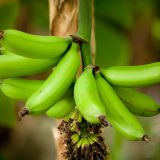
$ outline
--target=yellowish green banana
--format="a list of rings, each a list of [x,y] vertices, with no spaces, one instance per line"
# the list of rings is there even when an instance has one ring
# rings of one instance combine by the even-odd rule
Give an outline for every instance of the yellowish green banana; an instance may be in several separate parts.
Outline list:
[[[60,57],[53,59],[33,59],[20,56],[12,54],[7,54],[5,55],[0,55],[0,78],[5,78],[18,77],[31,75],[43,72],[47,70],[48,70],[54,66],[60,61],[61,57]]]
[[[148,64],[135,66],[117,66],[109,67],[105,69],[101,69],[101,73],[105,78],[108,82],[114,85],[124,87],[138,87],[147,86],[155,84],[160,83],[160,62],[156,62]]]
[[[79,48],[78,44],[74,43],[73,43],[70,50],[64,56],[58,64],[56,68],[55,69],[45,81],[40,88],[31,95],[25,105],[25,109],[23,110],[27,110],[30,114],[38,114],[47,110],[59,100],[61,99],[64,94],[68,89],[71,85],[75,78],[80,66],[80,58],[79,51],[78,53]],[[22,110],[21,115],[24,115]]]
[[[84,118],[89,122],[95,124],[100,123],[99,118],[106,115],[105,110],[105,108],[103,104],[102,104],[100,99],[98,93],[95,80],[93,75],[91,67],[84,70],[84,71],[78,79],[75,84],[74,91],[74,96],[76,105],[78,109]]]
[[[22,78],[8,78],[10,79],[6,79],[2,80],[1,85],[0,83],[0,88],[3,93],[7,96],[13,99],[20,100],[27,100],[30,95],[35,91],[42,85],[44,81],[42,80],[33,80]]]
[[[102,101],[105,106],[106,110],[106,116],[108,120],[113,126],[118,131],[123,135],[130,140],[147,140],[145,133],[143,128],[139,122],[128,110],[123,104],[110,85],[101,77],[99,73],[97,73],[96,76],[96,80],[99,93],[100,96]]]
[[[114,87],[115,90],[118,95],[126,105],[129,110],[133,113],[140,116],[147,117],[156,115],[160,113],[160,104],[159,104],[151,97],[134,89],[130,88]]]
[[[3,31],[0,32],[0,40],[3,46],[8,50],[16,54],[26,57],[32,58],[36,58],[43,59],[43,58],[48,59],[60,56],[65,52],[71,43],[72,42],[72,38],[71,37],[61,38],[63,37],[51,36],[45,36],[33,35],[16,30],[10,29]]]
[[[69,96],[65,98],[63,98],[57,102],[47,110],[46,115],[47,113],[47,116],[52,118],[59,119],[64,118],[69,115],[74,108],[75,106],[75,104],[73,96],[74,95],[70,96]]]

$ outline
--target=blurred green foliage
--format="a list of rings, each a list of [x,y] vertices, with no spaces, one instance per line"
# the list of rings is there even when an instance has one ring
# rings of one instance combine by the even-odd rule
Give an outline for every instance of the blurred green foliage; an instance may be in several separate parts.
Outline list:
[[[131,57],[130,52],[131,54],[129,43],[126,37],[120,32],[108,24],[106,24],[101,21],[97,20],[96,27],[96,50],[97,48],[96,57],[96,64],[102,67],[105,67],[113,65],[128,65]]]
[[[106,21],[109,20],[113,22],[117,23],[121,26],[127,28],[131,28],[133,25],[134,20],[133,19],[133,15],[129,6],[129,2],[126,0],[110,0],[112,1],[106,0],[101,0],[101,2],[100,2],[97,0],[95,0],[95,10],[97,19],[106,20]]]
[[[10,127],[14,127],[15,125],[16,120],[15,109],[15,104],[13,100],[7,97],[0,91],[0,126]]]
[[[2,29],[13,28],[16,23],[16,20],[18,15],[19,9],[19,5],[17,0],[8,0],[6,1],[2,1],[2,3],[0,3],[0,29]]]
[[[120,0],[122,1],[116,0],[108,1],[102,0],[100,4],[98,0],[95,0],[95,4],[96,30],[96,64],[102,67],[105,67],[113,65],[125,65],[129,64],[131,56],[130,44],[127,38],[122,32],[122,31],[118,30],[117,27],[121,29],[129,29],[133,26],[134,20],[133,15],[130,8],[129,9],[129,4],[127,0]]]
[[[28,19],[29,17],[29,22],[33,28],[33,26],[34,26],[38,28],[41,28],[45,30],[48,30],[49,26],[49,10],[48,1],[42,0],[19,0],[22,8],[24,7],[27,8],[29,16]]]

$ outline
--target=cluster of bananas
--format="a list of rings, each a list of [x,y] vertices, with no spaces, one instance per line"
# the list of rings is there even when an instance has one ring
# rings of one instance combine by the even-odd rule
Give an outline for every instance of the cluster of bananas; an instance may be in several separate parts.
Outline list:
[[[26,101],[25,107],[21,110],[20,115],[21,116],[28,114],[37,115],[45,112],[49,117],[58,118],[64,118],[76,107],[86,121],[92,124],[100,124],[105,118],[110,122],[113,127],[130,140],[148,140],[144,130],[140,123],[133,114],[144,116],[154,116],[160,112],[160,105],[150,97],[129,87],[140,87],[159,83],[160,79],[160,62],[139,66],[110,67],[106,69],[100,69],[91,65],[84,68],[84,70],[80,76],[76,80],[76,76],[79,70],[81,62],[81,58],[79,52],[79,44],[74,42],[71,37],[62,38],[54,36],[42,36],[32,35],[15,30],[6,30],[0,33],[0,42],[2,45],[0,59],[0,73],[1,83],[0,87],[3,93],[12,98]],[[31,75],[46,71],[55,66],[55,68],[46,80],[31,80],[19,77]]]
[[[62,135],[63,133],[64,135],[65,152],[63,154],[64,159],[73,160],[77,160],[81,159],[88,160],[99,160],[97,159],[105,160],[108,155],[109,152],[103,138],[101,134],[102,132],[102,128],[107,126],[109,124],[92,124],[87,122],[82,116],[78,109],[75,109],[74,111],[70,113],[70,115],[65,118],[59,126],[58,128]]]
[[[78,44],[72,42],[72,38],[69,37],[63,38],[52,36],[40,36],[27,34],[16,30],[6,30],[3,32],[1,32],[0,37],[2,46],[0,60],[0,65],[1,89],[3,93],[12,98],[26,101],[26,107],[20,112],[21,116],[22,116],[28,113],[36,115],[46,112],[50,116],[57,118],[62,118],[68,115],[75,106],[73,95],[73,90],[74,82],[75,78],[80,66],[80,58]],[[35,74],[43,72],[50,69],[55,66],[56,65],[52,72],[46,80],[33,80],[22,78],[21,77]]]

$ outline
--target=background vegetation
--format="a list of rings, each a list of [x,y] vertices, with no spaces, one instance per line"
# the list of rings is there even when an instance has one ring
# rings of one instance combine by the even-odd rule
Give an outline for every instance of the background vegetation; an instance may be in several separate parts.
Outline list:
[[[148,63],[160,60],[160,1],[156,0],[136,0],[132,1],[128,0],[114,0],[110,1],[102,0],[95,0],[95,16],[96,50],[96,64],[102,67],[106,67],[114,65],[136,65]],[[27,116],[22,122],[17,122],[16,117],[16,110],[23,105],[23,102],[19,103],[12,101],[0,93],[0,160],[30,160],[34,159],[41,160],[51,160],[55,159],[56,155],[54,147],[54,141],[52,135],[51,127],[54,127],[54,121],[49,119],[44,116],[38,117]],[[44,35],[48,35],[49,21],[48,1],[40,0],[0,0],[0,29],[14,28],[31,33]],[[119,135],[113,128],[109,127],[105,130],[104,136],[106,137],[106,142],[109,144],[113,160],[159,160],[160,146],[160,125],[159,127],[160,116],[149,118],[139,118],[143,123],[151,139],[151,141],[147,144],[143,142],[130,142]],[[150,95],[160,102],[160,85],[149,87],[140,89]],[[39,75],[36,77],[42,77],[45,75]]]

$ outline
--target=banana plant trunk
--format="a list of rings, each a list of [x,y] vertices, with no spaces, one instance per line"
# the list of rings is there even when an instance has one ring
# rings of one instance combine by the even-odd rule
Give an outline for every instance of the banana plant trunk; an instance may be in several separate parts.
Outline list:
[[[62,37],[65,36],[71,35],[77,32],[78,26],[78,0],[49,0],[49,14],[50,24],[49,28],[50,32],[51,35],[62,36]],[[56,124],[57,125],[52,128],[55,144],[57,151],[57,160],[63,160],[62,155],[62,154],[64,151],[63,138],[60,134],[57,128],[60,122],[58,121],[57,120]],[[94,25],[94,21],[92,23],[91,41],[92,55],[93,61],[94,63],[95,55],[95,42]],[[93,19],[94,20],[94,10],[92,13]]]

